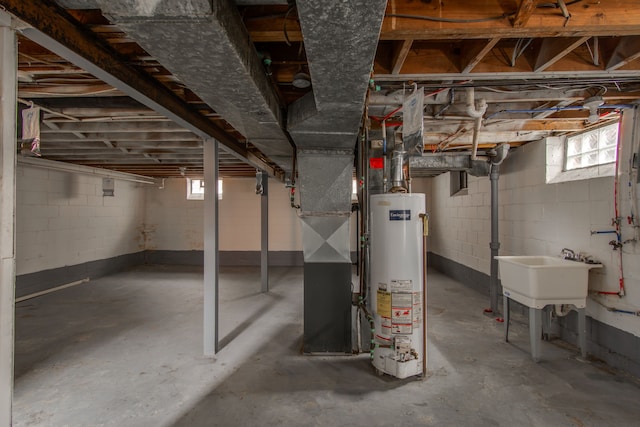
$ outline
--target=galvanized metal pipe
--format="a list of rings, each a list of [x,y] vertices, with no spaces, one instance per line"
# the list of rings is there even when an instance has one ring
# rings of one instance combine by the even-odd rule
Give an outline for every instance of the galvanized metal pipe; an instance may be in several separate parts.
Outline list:
[[[490,247],[491,251],[490,282],[490,296],[491,308],[494,313],[498,311],[498,304],[500,293],[498,281],[498,260],[494,257],[498,256],[500,247],[499,236],[499,221],[498,194],[499,166],[492,163],[490,173],[491,195],[491,238]]]
[[[392,191],[402,188],[406,190],[406,186],[404,177],[403,172],[404,156],[405,152],[399,150],[395,150],[392,155],[391,170],[391,185]]]

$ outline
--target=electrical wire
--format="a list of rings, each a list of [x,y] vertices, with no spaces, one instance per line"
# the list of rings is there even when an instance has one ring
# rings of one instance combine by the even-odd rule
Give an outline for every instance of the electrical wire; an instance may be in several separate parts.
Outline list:
[[[515,15],[515,12],[511,13],[507,13],[500,15],[482,18],[470,19],[446,18],[442,17],[438,17],[423,15],[399,14],[386,14],[385,17],[396,18],[401,18],[410,19],[431,21],[435,22],[456,23],[478,23],[487,22],[505,19]]]
[[[287,46],[291,46],[291,44],[290,40],[288,36],[287,27],[287,20],[290,13],[296,8],[295,4],[291,6],[290,6],[287,11],[284,17],[283,24],[283,29],[285,40]]]
[[[439,17],[424,15],[400,14],[386,14],[385,17],[410,19],[432,21],[432,22],[455,23],[478,23],[496,21],[501,20],[515,16],[518,12],[511,12],[500,15],[472,19],[452,18]],[[555,3],[546,3],[537,6],[537,8],[559,8],[560,6]],[[581,0],[574,0],[564,4],[567,6],[583,1]]]
[[[520,57],[533,41],[533,38],[526,39],[522,39],[522,38],[517,40],[515,47],[512,54],[511,61],[511,66],[514,67],[518,58]]]
[[[559,8],[561,7],[557,4],[559,3],[543,3],[537,5],[537,8]],[[568,6],[569,6],[573,4],[581,2],[583,0],[572,0],[574,1],[566,2],[565,5]]]

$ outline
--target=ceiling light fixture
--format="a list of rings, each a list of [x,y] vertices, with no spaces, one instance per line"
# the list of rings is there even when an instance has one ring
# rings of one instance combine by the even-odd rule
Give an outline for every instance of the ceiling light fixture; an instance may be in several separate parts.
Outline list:
[[[583,104],[583,108],[588,109],[589,111],[589,116],[586,121],[590,124],[593,124],[598,122],[600,118],[599,115],[598,108],[604,104],[604,99],[600,96],[594,96],[588,98],[584,100]]]
[[[311,85],[311,80],[310,75],[302,71],[299,71],[294,75],[292,83],[294,87],[302,89],[307,88]]]

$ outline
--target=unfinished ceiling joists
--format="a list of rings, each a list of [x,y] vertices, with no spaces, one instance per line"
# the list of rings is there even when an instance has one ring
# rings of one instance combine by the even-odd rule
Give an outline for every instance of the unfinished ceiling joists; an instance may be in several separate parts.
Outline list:
[[[364,35],[364,29],[378,27],[365,22],[376,15],[373,8],[351,20],[348,11],[337,11],[325,27],[314,26],[317,19],[305,24],[305,17],[323,7],[307,1],[292,5],[249,1],[237,3],[240,14],[229,1],[164,4],[151,8],[140,2],[109,2],[97,0],[62,0],[57,3],[68,11],[65,23],[57,23],[61,35],[64,29],[73,27],[78,40],[83,33],[90,36],[77,45],[90,52],[89,40],[108,54],[87,56],[93,63],[117,64],[117,57],[133,75],[149,74],[165,94],[172,92],[207,119],[191,130],[200,136],[202,126],[219,128],[206,131],[225,141],[239,157],[248,158],[259,168],[276,168],[279,175],[293,167],[292,146],[321,148],[333,144],[350,147],[354,140],[354,130],[346,122],[360,122],[360,108],[349,101],[338,103],[339,97],[346,99],[353,93],[361,93],[366,67],[358,70],[361,59],[369,56],[361,40],[377,39],[377,33]],[[426,98],[427,104],[437,104],[424,116],[451,121],[455,111],[456,86],[474,86],[486,99],[500,93],[484,116],[501,120],[516,120],[581,118],[584,112],[566,109],[597,93],[599,84],[608,91],[603,95],[615,105],[632,103],[637,65],[634,38],[635,26],[629,0],[603,6],[598,3],[568,2],[566,9],[538,2],[488,3],[479,8],[468,8],[464,5],[418,4],[405,0],[388,1],[380,29],[373,70],[376,87],[384,93],[395,92],[404,82],[415,81],[438,90],[451,87],[451,99],[441,95]],[[88,75],[84,69],[22,37],[20,57],[21,97],[35,100],[63,114],[70,109],[54,106],[70,96],[86,104],[80,96],[108,109],[104,99],[128,99],[123,92]],[[10,10],[37,29],[38,21],[54,29],[49,22],[62,9],[31,2],[6,2]],[[323,67],[316,56],[332,52],[334,64],[341,45],[331,46],[331,39],[350,47],[339,60],[350,68],[340,76],[340,67]],[[302,90],[293,83],[296,73],[308,73],[314,85]],[[527,99],[531,88],[550,87],[545,95]],[[154,114],[139,108],[127,110],[141,120]],[[466,130],[456,127],[444,139],[456,139]],[[166,49],[168,36],[176,46],[191,46],[183,49]],[[141,164],[148,162],[152,152],[138,153]],[[123,104],[122,110],[102,110],[109,115],[127,114]],[[520,96],[519,105],[503,103],[512,96]],[[564,84],[580,81],[583,93]],[[527,117],[512,111],[542,110]],[[444,142],[425,138],[427,148]],[[172,165],[167,165],[166,177],[176,173]],[[217,36],[203,37],[203,31],[217,31]],[[63,44],[72,46],[69,34],[64,34]],[[166,25],[175,25],[174,31],[165,32]],[[520,143],[522,135],[507,142]],[[81,124],[93,117],[78,117]],[[562,132],[562,125],[555,126],[555,134]],[[372,105],[379,92],[371,92]],[[251,166],[246,167],[247,176],[253,173]],[[211,75],[206,81],[195,76]],[[489,130],[485,120],[481,132]]]

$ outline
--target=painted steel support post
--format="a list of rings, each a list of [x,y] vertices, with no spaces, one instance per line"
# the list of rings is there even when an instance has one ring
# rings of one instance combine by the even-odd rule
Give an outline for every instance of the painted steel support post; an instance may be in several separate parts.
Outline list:
[[[213,139],[204,139],[204,176],[205,188],[204,211],[204,326],[204,356],[214,356],[219,351],[218,326],[219,322],[218,291],[219,278],[218,215],[218,142]]]
[[[587,354],[587,339],[586,316],[586,308],[577,308],[578,316],[578,342],[580,347],[581,353],[581,357],[586,360]]]
[[[536,362],[540,362],[541,352],[541,346],[542,324],[542,309],[537,309],[533,307],[529,307],[529,324],[530,340],[532,359]]]
[[[261,176],[262,193],[261,196],[261,292],[265,293],[269,291],[269,274],[268,270],[269,264],[269,258],[268,254],[269,246],[269,234],[268,230],[269,226],[269,218],[268,211],[269,207],[268,196],[268,174],[264,172],[260,172]]]
[[[499,188],[498,190],[499,170],[499,165],[492,164],[490,173],[491,193],[491,240],[490,244],[491,254],[490,277],[490,300],[491,308],[494,313],[498,312],[500,292],[498,281],[498,261],[495,257],[499,255],[500,242],[499,241],[499,219],[498,198]]]
[[[15,32],[11,27],[11,16],[0,10],[0,92],[0,426],[10,426],[12,421],[13,375],[14,342],[15,320],[14,312],[15,296],[15,215],[16,203],[15,199],[16,147],[16,99],[17,49]]]

